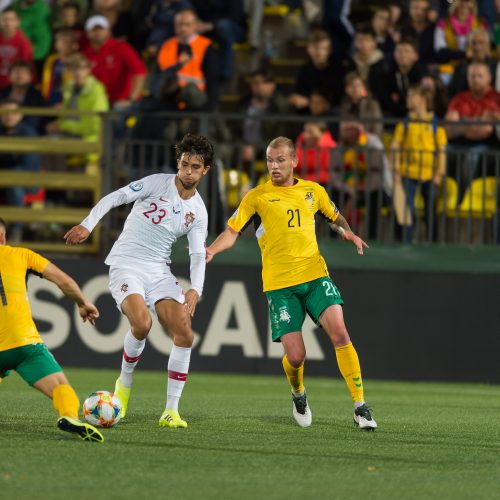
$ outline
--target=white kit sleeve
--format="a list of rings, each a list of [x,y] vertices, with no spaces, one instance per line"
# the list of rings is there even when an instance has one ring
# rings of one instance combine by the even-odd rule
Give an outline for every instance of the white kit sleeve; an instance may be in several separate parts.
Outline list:
[[[138,181],[133,182],[127,186],[121,188],[107,195],[100,200],[91,211],[87,217],[80,224],[91,232],[105,214],[106,215],[112,208],[133,202],[140,198],[144,198],[150,195],[152,191],[159,182],[155,179],[156,175],[152,175],[144,178]]]
[[[197,291],[200,296],[202,294],[205,276],[206,262],[206,248],[207,226],[208,224],[207,217],[203,217],[197,224],[192,227],[187,236],[189,244],[190,266],[190,274],[191,288]]]

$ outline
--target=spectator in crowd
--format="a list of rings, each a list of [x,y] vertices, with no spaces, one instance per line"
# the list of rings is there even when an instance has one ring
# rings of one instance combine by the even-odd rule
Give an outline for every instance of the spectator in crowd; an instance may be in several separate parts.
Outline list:
[[[46,103],[38,89],[33,84],[34,78],[32,64],[21,60],[22,61],[15,61],[11,66],[9,73],[10,85],[4,88],[0,93],[0,100],[8,99],[16,103],[21,107],[45,107]],[[41,124],[46,121],[43,116],[23,115],[23,122],[33,128],[37,133],[41,132]]]
[[[9,111],[0,115],[0,136],[7,137],[23,137],[25,138],[38,136],[36,132],[30,125],[23,122],[23,115],[18,111],[19,105],[14,100],[6,99],[0,105],[0,109]],[[39,172],[41,167],[40,155],[27,153],[0,153],[0,170],[5,170],[23,172]],[[4,190],[7,204],[13,206],[20,207],[24,206],[25,195],[38,192],[39,188],[33,188],[15,187]],[[16,224],[11,227],[10,239],[13,241],[20,241],[22,233],[22,225]]]
[[[44,58],[50,53],[52,41],[51,20],[51,14],[50,9],[43,0],[14,0],[13,7],[18,14],[21,21],[20,27],[23,32],[31,42],[33,49],[33,58],[40,68]]]
[[[144,64],[135,50],[126,42],[112,38],[109,22],[104,16],[95,15],[88,18],[85,24],[85,29],[90,44],[84,48],[83,53],[91,62],[93,75],[103,83],[107,91],[109,101],[115,110],[126,110],[135,102],[141,99],[145,85],[146,71]]]
[[[297,156],[298,162],[296,171],[299,176],[305,179],[317,182],[326,188],[329,184],[330,172],[330,166],[332,163],[332,156],[333,150],[336,146],[336,143],[329,131],[325,122],[311,120],[306,122],[303,127],[303,132],[297,137],[296,144]]]
[[[171,38],[175,35],[174,26],[174,18],[177,12],[186,9],[192,8],[191,3],[187,0],[153,0],[145,16],[144,31],[147,31],[147,37],[145,43],[147,54],[155,57],[159,49],[167,39]]]
[[[9,76],[9,70],[12,63],[17,60],[21,60],[29,62],[33,61],[33,52],[31,43],[19,28],[20,26],[20,20],[16,11],[11,8],[6,8],[0,15],[0,90],[6,87],[10,83]]]
[[[42,71],[41,86],[41,93],[49,105],[53,106],[62,102],[62,87],[70,78],[70,73],[66,65],[70,57],[79,51],[78,35],[73,29],[63,28],[55,33],[54,38],[54,46],[55,52],[46,58]]]
[[[487,28],[486,23],[477,16],[477,5],[475,0],[456,0],[450,4],[447,16],[439,21],[435,31],[434,46],[439,63],[451,63],[455,65],[466,57],[467,39],[470,33],[475,29],[480,27]]]
[[[394,65],[388,68],[386,75],[372,84],[375,86],[375,95],[381,104],[383,111],[390,113],[394,116],[401,117],[407,115],[406,98],[408,89],[411,85],[419,83],[424,73],[424,69],[419,62],[419,55],[415,40],[407,39],[403,39],[397,43],[394,55]]]
[[[496,63],[491,56],[491,48],[489,32],[483,28],[477,28],[469,33],[467,44],[466,55],[467,59],[458,65],[455,69],[450,83],[448,86],[449,97],[453,97],[459,93],[468,90],[467,79],[467,69],[470,64],[474,62],[485,62],[490,68],[491,73],[493,77],[493,85],[494,87],[496,76]]]
[[[105,112],[109,110],[109,103],[104,85],[91,74],[90,61],[81,54],[77,53],[69,57],[66,64],[71,74],[70,80],[63,85],[63,96],[62,109],[82,111]],[[96,141],[100,135],[101,119],[96,115],[76,115],[69,117],[62,117],[52,122],[47,125],[47,132],[51,134],[61,134],[80,138],[91,141]],[[98,158],[94,155],[90,155],[86,158],[88,163],[95,163]]]
[[[354,52],[352,58],[353,67],[358,73],[362,79],[370,88],[374,87],[374,83],[380,79],[384,71],[385,65],[383,60],[384,56],[381,50],[377,48],[377,43],[374,31],[370,26],[361,26],[356,32],[354,40]]]
[[[392,59],[395,46],[395,43],[390,32],[390,22],[391,14],[390,9],[386,6],[378,6],[375,10],[372,17],[371,24],[375,36],[378,49],[384,54],[384,58],[389,60]]]
[[[199,32],[214,39],[220,46],[220,72],[222,80],[226,82],[230,81],[233,74],[233,50],[232,45],[237,42],[241,42],[245,39],[246,31],[246,20],[244,9],[243,0],[190,0],[200,20],[199,28]]]
[[[363,122],[365,131],[381,137],[383,129],[382,116],[382,112],[379,103],[371,97],[360,75],[356,72],[349,72],[346,76],[344,83],[345,92],[340,105],[339,113],[342,120],[354,120]]]
[[[275,119],[264,119],[268,116],[286,113],[289,109],[287,99],[277,88],[273,75],[266,69],[258,69],[251,74],[250,83],[250,93],[244,98],[240,104],[240,111],[245,114],[241,136],[243,142],[242,157],[244,162],[251,163],[260,156],[266,145],[267,138],[282,135],[286,132],[284,124]]]
[[[314,90],[318,90],[328,95],[330,102],[335,106],[339,104],[342,93],[342,83],[344,76],[344,67],[340,64],[334,64],[331,58],[331,43],[330,38],[326,32],[322,30],[313,30],[308,37],[307,52],[310,59],[300,68],[296,77],[296,82],[295,87],[289,98],[289,103],[295,110],[304,112],[308,109],[310,95]]]
[[[436,118],[432,111],[433,102],[431,94],[420,85],[411,86],[407,95],[407,105],[410,115],[402,122],[398,123],[395,130],[391,148],[393,154],[395,177],[394,183],[402,183],[406,196],[406,203],[412,216],[412,224],[404,226],[403,235],[404,242],[411,243],[413,239],[415,216],[414,198],[418,186],[424,201],[424,215],[429,241],[436,241],[435,205],[437,188],[441,187],[446,171],[446,157],[445,152],[447,141],[446,133],[443,127],[438,126]]]
[[[363,124],[357,121],[342,121],[340,126],[339,147],[341,158],[341,167],[342,179],[340,183],[338,179],[332,183],[336,189],[342,189],[336,195],[346,215],[352,222],[354,227],[358,226],[361,221],[361,210],[364,209],[366,233],[369,239],[377,239],[378,233],[378,218],[381,207],[389,205],[392,192],[392,177],[388,160],[384,152],[383,144],[377,135],[367,132]]]
[[[107,19],[111,28],[111,34],[114,39],[125,41],[135,45],[134,36],[134,20],[130,11],[122,9],[122,0],[93,0],[93,14],[101,15]]]
[[[211,40],[199,34],[197,30],[198,24],[196,13],[191,9],[185,9],[178,12],[175,16],[174,23],[176,36],[169,39],[163,44],[158,54],[157,60],[160,73],[157,84],[156,94],[161,101],[170,98],[176,109],[214,109],[217,100],[218,90],[217,66]]]
[[[457,172],[459,179],[459,187],[462,194],[468,186],[471,180],[479,174],[479,167],[482,154],[498,143],[494,124],[480,124],[476,122],[494,121],[500,119],[500,94],[495,91],[491,85],[492,77],[489,66],[483,62],[475,62],[470,64],[467,70],[467,79],[469,90],[457,94],[450,102],[445,119],[450,122],[462,122],[457,124],[449,123],[446,128],[448,136],[452,142],[450,151],[466,151],[465,157],[466,161],[461,162],[463,170]]]
[[[406,22],[403,23],[401,32],[402,38],[417,40],[419,49],[419,56],[420,60],[423,64],[428,65],[435,63],[436,59],[434,48],[434,34],[436,23],[431,20],[430,14],[431,12],[431,0],[410,0],[409,7],[409,16]]]
[[[336,120],[331,120],[334,113],[329,97],[324,91],[318,90],[313,90],[309,99],[309,114],[313,120],[322,121],[327,122],[328,129],[333,137],[337,136],[338,132],[338,124]],[[296,135],[302,132],[302,128],[295,134]]]
[[[54,31],[63,28],[73,28],[82,30],[83,34],[83,19],[87,18],[87,13],[89,5],[89,0],[54,0],[51,5],[53,26]]]
[[[447,89],[439,76],[433,73],[431,73],[423,76],[420,83],[422,87],[429,91],[433,99],[433,106],[434,114],[440,119],[444,119],[447,112],[448,102],[448,93]]]

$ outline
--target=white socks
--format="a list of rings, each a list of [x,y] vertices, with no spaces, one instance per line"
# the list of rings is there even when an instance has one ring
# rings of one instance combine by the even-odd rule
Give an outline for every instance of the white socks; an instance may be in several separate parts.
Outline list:
[[[178,411],[178,404],[186,381],[189,368],[191,348],[187,348],[179,347],[174,345],[171,351],[168,363],[168,372],[167,395],[166,409],[172,409]]]
[[[130,329],[125,335],[123,356],[120,376],[120,380],[124,387],[132,387],[132,374],[140,358],[145,346],[146,340],[137,340],[132,333]]]

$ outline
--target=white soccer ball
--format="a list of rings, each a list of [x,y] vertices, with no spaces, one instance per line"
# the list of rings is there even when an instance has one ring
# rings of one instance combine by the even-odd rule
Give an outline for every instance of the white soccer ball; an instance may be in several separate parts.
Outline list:
[[[97,427],[111,427],[117,424],[120,419],[121,405],[120,400],[111,392],[99,390],[89,395],[89,397],[83,402],[83,413],[86,420],[91,424]]]

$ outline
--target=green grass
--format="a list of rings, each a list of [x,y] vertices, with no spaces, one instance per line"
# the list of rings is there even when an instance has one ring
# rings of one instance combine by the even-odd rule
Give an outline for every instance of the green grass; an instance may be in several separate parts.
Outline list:
[[[189,422],[188,430],[159,428],[157,422],[165,401],[165,373],[138,370],[127,420],[104,432],[105,444],[85,443],[55,428],[56,415],[49,401],[36,391],[29,389],[15,373],[0,385],[0,498],[11,499],[176,499],[360,499],[408,499],[417,498],[464,499],[498,498],[500,483],[500,386],[433,384],[368,381],[366,388],[380,428],[372,434],[353,428],[351,405],[344,384],[338,380],[308,377],[306,381],[313,418],[313,426],[303,430],[294,424],[291,414],[291,402],[284,377],[191,374],[183,396],[181,413]],[[117,371],[72,369],[66,371],[81,397],[97,389],[112,389]]]

